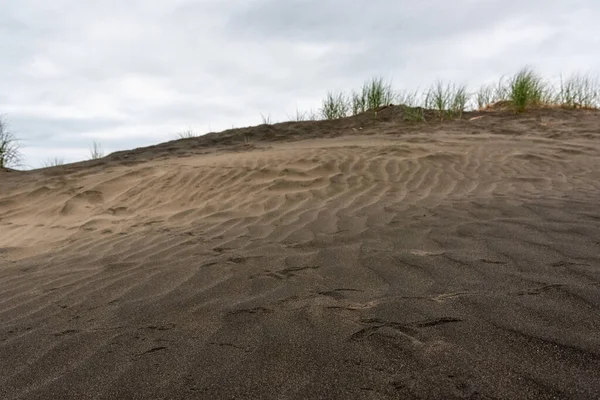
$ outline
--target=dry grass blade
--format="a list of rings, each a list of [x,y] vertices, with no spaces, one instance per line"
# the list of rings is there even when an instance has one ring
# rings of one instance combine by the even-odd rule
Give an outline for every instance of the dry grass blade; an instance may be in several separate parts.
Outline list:
[[[43,162],[43,166],[46,167],[51,167],[63,165],[65,164],[65,162],[63,158],[55,157],[50,157],[50,158]]]

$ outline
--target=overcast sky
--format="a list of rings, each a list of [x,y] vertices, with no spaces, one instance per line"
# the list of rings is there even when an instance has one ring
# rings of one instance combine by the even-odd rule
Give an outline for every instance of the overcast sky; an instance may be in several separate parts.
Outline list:
[[[172,140],[179,131],[192,129],[200,133],[261,124],[261,113],[281,122],[299,110],[317,109],[328,90],[351,90],[375,75],[391,80],[397,89],[422,89],[438,79],[464,82],[475,88],[528,64],[550,77],[573,71],[600,72],[600,2],[596,0],[423,0],[374,0],[368,1],[327,0],[0,0],[0,113],[23,142],[28,167],[40,167],[48,157],[64,158],[67,162],[87,159],[92,141],[100,141],[106,153]]]

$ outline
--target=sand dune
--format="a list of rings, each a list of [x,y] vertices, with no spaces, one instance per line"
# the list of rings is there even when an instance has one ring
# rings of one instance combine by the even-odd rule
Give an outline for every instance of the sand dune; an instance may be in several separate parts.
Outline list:
[[[405,398],[597,398],[600,393],[600,122],[600,113],[554,111],[514,116],[507,113],[487,114],[478,120],[406,125],[391,108],[376,122],[354,118],[346,121],[262,126],[116,154],[104,160],[28,172],[0,171],[0,360],[0,397],[4,399],[93,398],[340,398],[388,399]],[[245,146],[240,135],[251,136],[253,145]]]

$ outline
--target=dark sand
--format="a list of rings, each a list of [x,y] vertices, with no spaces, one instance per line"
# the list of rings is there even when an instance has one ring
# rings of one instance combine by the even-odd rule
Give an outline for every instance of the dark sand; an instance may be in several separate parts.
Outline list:
[[[532,111],[521,116],[503,112],[466,115],[462,121],[410,124],[403,121],[401,107],[381,110],[376,122],[368,115],[340,121],[293,123],[236,130],[114,154],[102,160],[28,172],[0,171],[0,399],[496,399],[594,399],[600,397],[600,112]]]

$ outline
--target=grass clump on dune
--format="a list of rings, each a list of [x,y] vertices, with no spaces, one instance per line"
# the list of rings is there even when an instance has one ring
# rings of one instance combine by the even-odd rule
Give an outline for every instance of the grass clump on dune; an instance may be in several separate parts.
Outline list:
[[[499,102],[508,102],[508,87],[504,83],[503,78],[500,78],[499,82],[495,84],[482,85],[478,91],[475,95],[475,102],[479,110],[487,109]]]
[[[556,100],[561,106],[569,108],[577,108],[594,109],[600,107],[600,81],[596,78],[589,76],[576,73],[563,80],[561,76],[561,81]]]
[[[101,144],[95,141],[94,140],[90,148],[90,159],[95,160],[100,159],[104,157],[104,153],[102,149]]]
[[[549,90],[548,86],[541,76],[534,71],[526,67],[517,72],[509,81],[507,89],[507,98],[517,112],[522,112],[531,106],[541,106],[549,103]]]
[[[353,92],[351,98],[351,103],[352,115],[356,115],[371,110],[375,110],[381,107],[392,104],[396,100],[396,95],[392,87],[391,83],[386,82],[381,78],[374,78],[365,83],[359,92]]]
[[[201,135],[190,129],[187,130],[183,131],[182,131],[177,134],[177,136],[179,139],[183,139],[199,137]]]
[[[43,167],[51,167],[63,165],[65,164],[65,162],[63,158],[55,157],[51,157],[44,161],[43,163]]]
[[[422,101],[420,101],[421,96],[420,96],[418,91],[411,92],[409,91],[403,91],[398,93],[396,98],[399,105],[404,106],[403,111],[403,120],[411,122],[417,122],[424,121],[425,118],[424,114],[424,110],[422,106]]]
[[[354,116],[370,110],[376,110],[381,107],[394,103],[396,96],[391,84],[387,82],[382,78],[373,78],[365,83],[359,91],[354,91],[348,96],[342,92],[329,92],[323,101],[320,111],[322,118],[329,120],[344,118],[350,115]]]
[[[323,99],[321,110],[320,109],[321,114],[324,119],[331,120],[340,119],[348,116],[349,107],[349,103],[344,93],[342,92],[335,93],[333,92],[329,92],[324,100]]]
[[[438,81],[430,87],[425,96],[425,107],[436,111],[442,121],[445,117],[452,118],[461,117],[466,108],[469,98],[467,91],[466,85],[457,85],[453,83],[444,84],[442,81]]]

